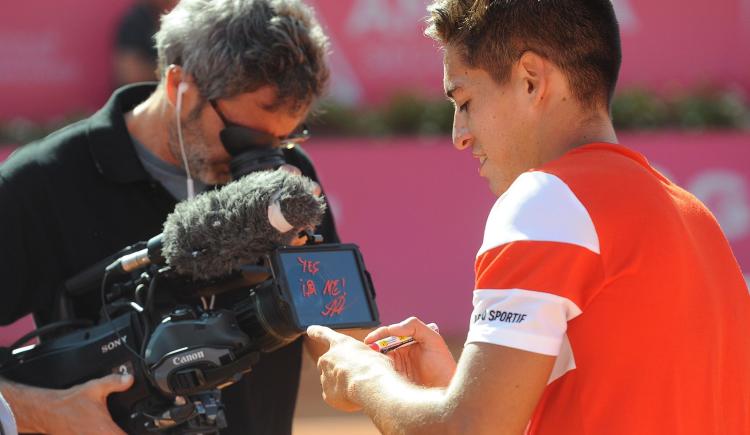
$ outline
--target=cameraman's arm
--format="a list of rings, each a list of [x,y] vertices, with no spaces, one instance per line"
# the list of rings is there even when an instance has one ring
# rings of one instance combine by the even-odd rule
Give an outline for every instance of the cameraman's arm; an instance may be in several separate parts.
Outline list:
[[[19,432],[66,434],[124,434],[113,421],[107,409],[107,397],[110,393],[125,391],[133,384],[133,376],[110,375],[63,390],[45,389],[19,384],[0,377],[0,390],[13,411]]]
[[[4,172],[0,172],[0,239],[3,243],[0,247],[0,274],[3,278],[0,294],[2,301],[0,305],[0,325],[7,325],[40,308],[52,306],[54,301],[53,290],[57,286],[49,281],[56,277],[57,270],[49,270],[49,251],[43,248],[48,246],[51,237],[41,215],[47,215],[48,211],[40,207],[35,214],[29,199],[18,193],[14,187],[26,180],[17,180],[18,176],[11,180],[6,179]],[[2,166],[5,170],[10,163],[4,162]]]

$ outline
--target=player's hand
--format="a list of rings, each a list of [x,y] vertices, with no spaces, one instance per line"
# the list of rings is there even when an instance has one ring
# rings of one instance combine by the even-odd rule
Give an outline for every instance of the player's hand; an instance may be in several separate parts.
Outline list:
[[[369,344],[389,336],[413,336],[416,343],[393,350],[386,355],[393,360],[395,369],[412,382],[425,387],[447,387],[456,370],[456,362],[441,335],[431,329],[416,317],[411,317],[399,323],[379,328],[373,331],[365,338],[364,343]]]
[[[115,374],[92,380],[65,390],[50,390],[50,402],[44,405],[48,413],[44,419],[44,425],[45,433],[57,435],[120,434],[125,434],[113,421],[107,408],[107,397],[114,392],[121,392],[130,388],[133,383],[133,376]]]
[[[324,400],[331,406],[342,411],[351,412],[360,410],[361,406],[357,401],[357,391],[364,383],[385,370],[392,371],[392,363],[388,358],[373,350],[361,342],[324,326],[310,326],[307,330],[308,338],[321,346],[327,346],[328,350],[319,358],[317,366],[321,373],[321,382]]]

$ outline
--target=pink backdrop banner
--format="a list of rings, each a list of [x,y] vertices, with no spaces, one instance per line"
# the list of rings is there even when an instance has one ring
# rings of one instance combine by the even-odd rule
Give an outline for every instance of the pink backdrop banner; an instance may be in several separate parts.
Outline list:
[[[614,5],[620,26],[623,51],[623,64],[620,76],[620,87],[645,86],[669,90],[709,83],[725,86],[734,83],[750,91],[750,3],[746,0],[685,1],[677,0],[614,0]],[[342,100],[354,102],[379,102],[399,90],[437,95],[442,94],[442,58],[436,43],[422,35],[428,0],[352,0],[348,1],[310,0],[318,9],[333,43],[334,94]]]
[[[4,146],[0,145],[0,163],[6,159],[11,153],[15,148],[15,146],[11,145],[6,145]]]
[[[383,322],[395,322],[412,315],[438,323],[443,332],[460,335],[467,330],[473,286],[473,260],[482,240],[485,220],[495,199],[477,173],[477,162],[469,152],[458,152],[453,149],[448,138],[399,138],[385,140],[335,139],[317,139],[306,147],[316,164],[322,183],[331,202],[342,240],[359,244],[378,293],[377,299]],[[750,269],[750,134],[724,133],[694,135],[674,133],[620,134],[620,142],[645,154],[652,164],[703,200],[715,214],[732,245],[735,255],[746,274]],[[0,159],[9,152],[10,147],[0,148]]]
[[[94,110],[106,100],[111,90],[111,48],[117,19],[134,0],[58,0],[46,2],[11,2],[4,6],[0,19],[0,120],[18,117],[43,120]],[[621,26],[624,57],[620,83],[620,88],[641,85],[666,89],[690,87],[704,82],[750,89],[750,0],[679,1],[616,0],[614,4]],[[428,0],[309,0],[317,8],[318,14],[332,41],[332,95],[339,100],[350,103],[369,104],[380,102],[397,92],[406,91],[438,96],[442,94],[442,70],[441,55],[435,43],[422,35]]]
[[[0,93],[1,97],[0,120],[18,117],[49,120],[78,113],[87,113],[97,109],[108,97],[113,87],[110,53],[117,21],[132,0],[56,0],[52,1],[28,1],[4,2],[0,16]]]

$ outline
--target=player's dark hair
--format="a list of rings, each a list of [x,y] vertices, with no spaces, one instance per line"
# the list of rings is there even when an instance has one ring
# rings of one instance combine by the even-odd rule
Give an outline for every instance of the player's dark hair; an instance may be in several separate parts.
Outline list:
[[[498,83],[505,83],[509,77],[510,67],[526,51],[532,51],[554,63],[567,75],[573,95],[583,104],[592,107],[603,104],[609,107],[616,84],[621,62],[621,49],[618,24],[610,0],[436,0],[429,8],[430,15],[425,33],[445,45],[459,50],[468,66],[483,69],[491,74]]]

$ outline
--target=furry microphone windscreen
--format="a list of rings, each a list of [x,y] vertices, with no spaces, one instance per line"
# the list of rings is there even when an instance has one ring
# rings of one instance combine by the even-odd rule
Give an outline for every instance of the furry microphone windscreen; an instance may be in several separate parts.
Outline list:
[[[314,183],[308,178],[282,170],[251,173],[217,190],[204,193],[190,200],[178,204],[164,224],[162,253],[168,264],[177,272],[197,280],[224,276],[246,264],[253,264],[276,248],[290,243],[301,230],[317,227],[322,220],[326,205],[323,198],[314,194]],[[294,228],[281,234],[269,221],[268,208],[272,201],[278,201],[283,217]]]

